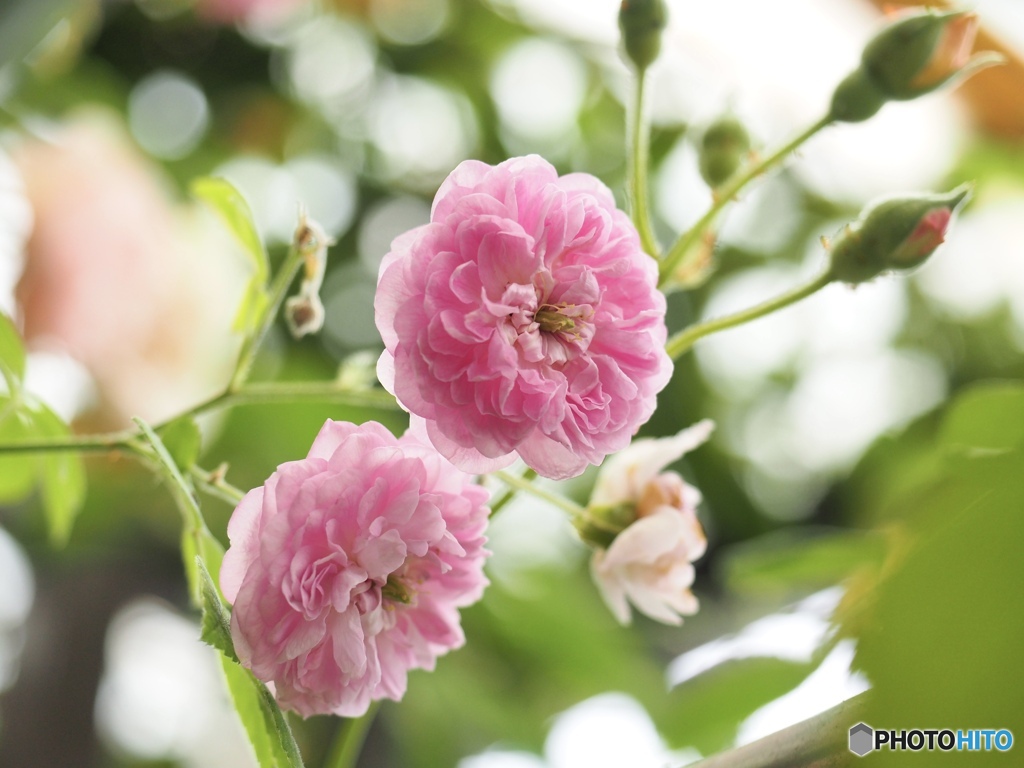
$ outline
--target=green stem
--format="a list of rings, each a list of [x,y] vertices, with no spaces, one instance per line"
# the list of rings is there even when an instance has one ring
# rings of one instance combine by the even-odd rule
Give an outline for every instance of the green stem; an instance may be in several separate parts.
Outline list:
[[[491,511],[490,518],[493,519],[496,514],[514,498],[516,490],[508,487],[504,492],[491,506]],[[537,471],[528,467],[521,477],[522,481],[530,482],[537,477]]]
[[[198,466],[194,465],[188,471],[198,489],[209,495],[216,497],[234,506],[238,504],[245,496],[245,492],[229,483],[223,477],[223,470],[207,471]]]
[[[717,191],[713,204],[693,226],[679,237],[666,254],[660,269],[659,288],[671,281],[674,273],[679,269],[685,269],[697,253],[694,248],[725,206],[729,204],[748,183],[770,170],[808,140],[831,123],[831,118],[825,117],[818,121],[767,157],[736,174]]]
[[[344,720],[339,724],[338,733],[324,768],[355,768],[366,736],[380,707],[380,700],[373,702],[367,712],[362,717]]]
[[[638,231],[643,249],[654,258],[660,258],[661,248],[652,226],[648,198],[649,136],[649,128],[644,107],[644,90],[646,78],[646,69],[640,69],[637,74],[634,103],[632,109],[630,132],[629,170],[630,188],[631,217]]]
[[[586,516],[586,511],[581,506],[558,494],[547,491],[521,477],[509,473],[503,470],[498,470],[492,474],[508,486],[516,490],[523,491],[553,505],[566,512],[573,517]]]
[[[367,407],[391,410],[400,410],[394,397],[383,389],[344,389],[335,381],[303,381],[299,382],[262,382],[246,384],[235,391],[227,392],[193,408],[188,414],[193,416],[213,410],[243,405],[270,404],[305,401],[329,401],[334,405],[356,407]]]
[[[207,531],[206,526],[193,491],[159,437],[151,427],[139,418],[132,419],[139,428],[142,440],[152,451],[152,456],[159,471],[168,483],[179,504],[186,530],[198,537],[201,532]],[[196,552],[202,552],[197,539]],[[130,440],[128,445],[136,445],[138,441]]]
[[[862,693],[816,716],[746,745],[710,757],[694,764],[693,768],[775,768],[782,765],[791,768],[821,768],[848,764],[851,755],[848,749],[848,729],[865,718],[866,693]]]
[[[397,410],[398,406],[393,396],[383,390],[374,389],[360,390],[344,390],[335,382],[310,381],[306,382],[272,382],[248,384],[234,392],[224,392],[203,402],[174,418],[155,425],[153,430],[158,430],[177,418],[193,417],[211,411],[243,405],[272,404],[305,401],[328,401],[336,405]],[[138,436],[139,432],[127,430],[110,433],[0,444],[0,453],[31,453],[65,451],[90,452],[106,452],[132,449],[131,441]]]
[[[228,389],[229,394],[239,390],[247,379],[260,347],[274,320],[298,271],[304,262],[302,251],[297,243],[293,243],[271,285],[269,301],[255,332],[246,339],[240,352]]]
[[[35,440],[4,444],[0,444],[0,454],[13,453],[40,453],[65,451],[88,452],[109,452],[113,451],[134,450],[134,446],[130,442],[137,434],[128,430],[122,432],[94,435],[72,436],[56,439]]]
[[[807,283],[767,301],[736,313],[689,326],[671,337],[666,344],[666,351],[674,361],[684,353],[699,339],[710,334],[746,323],[790,305],[816,292],[832,281],[831,274],[827,271],[822,273]]]

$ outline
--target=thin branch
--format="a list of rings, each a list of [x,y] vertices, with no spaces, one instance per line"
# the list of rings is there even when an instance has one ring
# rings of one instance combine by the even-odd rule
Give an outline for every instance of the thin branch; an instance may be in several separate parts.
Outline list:
[[[669,250],[661,265],[660,271],[659,288],[672,281],[673,274],[679,269],[685,269],[695,253],[694,247],[699,243],[705,232],[714,222],[721,210],[727,206],[748,183],[770,170],[818,132],[830,124],[830,120],[826,117],[818,121],[767,157],[740,172],[731,179],[719,190],[713,204],[693,226],[679,237]]]

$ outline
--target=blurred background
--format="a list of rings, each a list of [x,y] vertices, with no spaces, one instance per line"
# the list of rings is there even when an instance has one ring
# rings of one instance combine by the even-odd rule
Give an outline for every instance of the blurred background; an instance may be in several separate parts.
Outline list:
[[[979,47],[1003,51],[1008,63],[950,91],[887,107],[868,123],[831,128],[811,141],[782,171],[750,188],[721,222],[714,270],[699,288],[670,296],[670,328],[745,307],[796,283],[822,263],[821,244],[877,195],[977,183],[975,198],[940,251],[915,275],[851,288],[836,285],[772,317],[704,340],[681,362],[644,434],[664,436],[707,416],[719,424],[712,441],[678,468],[706,497],[700,515],[711,541],[694,585],[702,610],[678,629],[638,619],[629,630],[617,627],[588,579],[587,554],[560,513],[533,500],[515,500],[491,526],[490,587],[482,603],[463,613],[468,643],[429,673],[413,673],[405,701],[384,704],[359,765],[472,768],[673,767],[779,730],[873,686],[872,714],[878,727],[1008,727],[1024,739],[1022,581],[1024,442],[1024,10],[1018,0],[975,0],[984,31]],[[302,203],[335,239],[323,288],[324,332],[296,343],[275,328],[257,365],[256,379],[329,379],[345,360],[375,359],[381,347],[371,311],[377,268],[393,237],[428,220],[432,193],[458,161],[541,153],[563,171],[587,171],[607,182],[624,206],[624,109],[632,84],[617,51],[616,0],[5,0],[0,5],[0,308],[15,319],[30,348],[26,386],[82,433],[122,428],[132,414],[162,420],[223,389],[239,345],[230,324],[247,279],[245,259],[214,217],[187,194],[195,176],[224,175],[244,193],[275,263],[281,259]],[[19,479],[31,457],[0,457],[0,766],[254,766],[188,602],[178,551],[179,521],[167,491],[130,460],[89,457],[87,501],[65,548],[48,543],[38,493]],[[768,150],[819,117],[883,16],[868,0],[669,0],[670,22],[650,87],[655,223],[664,243],[697,220],[712,198],[698,171],[697,148],[705,126],[728,113],[745,123],[756,149]],[[230,461],[232,483],[248,489],[306,450],[324,419],[379,420],[400,432],[401,414],[321,405],[248,406],[204,421],[204,466]],[[294,722],[308,765],[319,766],[340,721],[324,717]],[[231,507],[207,498],[204,513],[222,540]],[[564,489],[585,503],[592,473]],[[0,441],[18,439],[17,425],[0,417]]]

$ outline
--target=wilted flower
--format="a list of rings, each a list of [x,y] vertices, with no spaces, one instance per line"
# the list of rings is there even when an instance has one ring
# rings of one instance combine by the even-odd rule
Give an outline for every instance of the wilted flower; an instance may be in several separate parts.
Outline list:
[[[430,223],[397,238],[382,264],[375,303],[377,324],[386,347],[379,364],[380,380],[410,412],[425,419],[429,438],[441,453],[466,471],[490,471],[512,463],[516,454],[542,475],[555,479],[573,476],[625,446],[655,408],[656,396],[671,376],[671,362],[665,352],[665,299],[656,287],[656,262],[642,252],[635,228],[615,206],[611,191],[586,173],[559,177],[552,165],[534,155],[491,166],[475,161],[464,162],[445,180],[434,201]]]
[[[912,196],[884,199],[867,207],[858,221],[848,226],[832,245],[830,273],[833,279],[851,283],[857,283],[869,280],[886,271],[911,269],[921,264],[943,243],[954,213],[970,197],[970,186],[963,185],[945,194]]]
[[[630,622],[630,603],[647,616],[665,623],[680,624],[684,615],[691,615],[698,610],[698,602],[690,590],[695,574],[692,562],[702,556],[706,547],[706,538],[694,511],[701,500],[700,491],[687,484],[676,472],[663,472],[664,468],[704,442],[713,430],[712,421],[704,420],[670,438],[638,440],[610,460],[601,470],[587,510],[591,523],[584,521],[580,527],[582,535],[597,546],[591,561],[592,575],[610,609],[621,624]]]
[[[232,544],[224,558],[220,580],[225,597],[233,603],[232,634],[239,660],[259,678],[273,683],[280,704],[305,716],[330,713],[351,717],[363,715],[372,699],[403,697],[410,668],[433,669],[437,657],[464,644],[458,609],[479,599],[487,582],[483,573],[487,491],[410,435],[397,439],[378,423],[355,425],[327,420],[305,459],[281,464],[263,486],[248,492],[233,514],[227,530]]]

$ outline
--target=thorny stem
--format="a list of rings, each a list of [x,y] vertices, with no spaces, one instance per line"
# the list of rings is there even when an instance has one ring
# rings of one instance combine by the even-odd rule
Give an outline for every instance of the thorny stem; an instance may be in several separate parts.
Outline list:
[[[677,270],[686,271],[690,260],[699,256],[699,251],[695,247],[720,213],[748,183],[770,170],[808,140],[832,122],[829,118],[825,117],[810,126],[790,141],[765,158],[751,165],[728,180],[716,194],[714,202],[699,220],[688,230],[679,237],[666,254],[660,268],[659,288],[672,281]]]
[[[649,164],[649,127],[644,106],[644,90],[646,78],[646,69],[640,69],[637,75],[634,101],[630,125],[629,170],[631,216],[639,234],[644,251],[656,259],[660,258],[661,247],[653,230],[648,199],[648,182],[647,175]]]
[[[765,302],[735,313],[690,326],[672,336],[666,344],[666,351],[673,360],[677,360],[680,356],[690,349],[697,340],[710,334],[743,324],[771,313],[800,300],[816,292],[832,281],[830,273],[825,271],[809,282]]]

